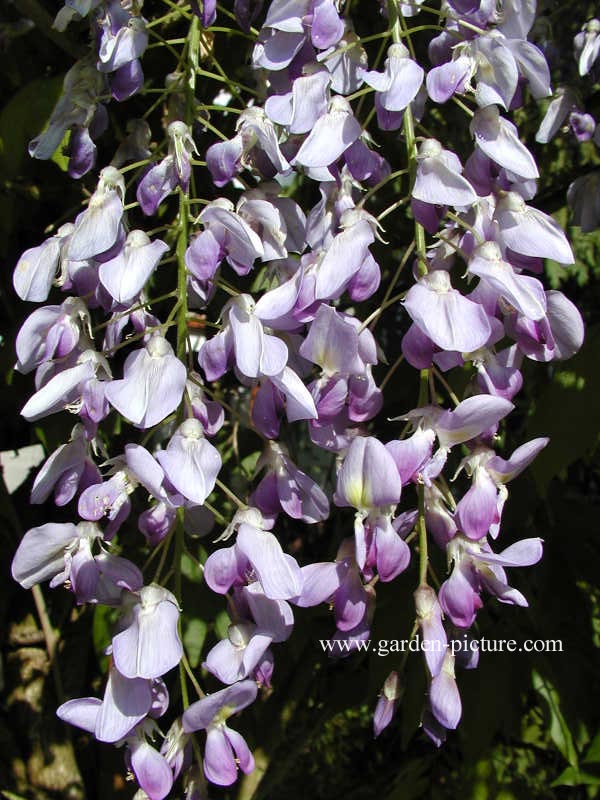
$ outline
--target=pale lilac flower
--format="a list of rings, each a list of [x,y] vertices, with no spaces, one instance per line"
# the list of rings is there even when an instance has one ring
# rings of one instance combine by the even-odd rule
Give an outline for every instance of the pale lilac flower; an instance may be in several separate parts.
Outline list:
[[[289,252],[302,252],[305,247],[305,238],[306,218],[299,206],[290,198],[278,197],[279,187],[275,184],[266,184],[262,187],[245,192],[238,202],[236,209],[239,215],[260,238],[263,248],[261,258],[263,262],[287,258]]]
[[[538,321],[545,317],[547,304],[543,286],[537,279],[517,273],[510,264],[502,258],[501,250],[495,242],[485,242],[474,250],[468,264],[469,273],[478,276],[490,291],[498,295],[520,313],[531,320]]]
[[[201,248],[197,243],[194,252],[189,248],[186,262],[193,273],[199,278],[211,278],[223,257],[239,275],[245,275],[251,270],[257,258],[263,258],[265,253],[261,238],[234,209],[234,205],[222,197],[206,205],[199,218],[206,229],[202,235]],[[202,267],[198,262],[199,256],[205,262]]]
[[[45,580],[51,580],[51,586],[57,586],[68,578],[69,567],[67,565],[71,558],[71,553],[77,546],[81,536],[91,535],[94,539],[102,536],[98,529],[84,529],[71,523],[48,523],[28,530],[21,541],[13,559],[11,570],[13,578],[24,588],[28,589]]]
[[[484,589],[502,602],[527,608],[527,600],[519,591],[509,586],[504,567],[529,566],[538,562],[542,556],[542,539],[532,538],[518,541],[498,554],[494,554],[485,540],[475,542],[459,535],[454,537],[448,545],[448,558],[454,565],[451,576],[440,587],[440,602],[445,613],[457,627],[468,628],[473,624],[477,611],[482,605],[480,594]]]
[[[92,555],[92,548],[103,539],[103,534],[95,524],[83,521],[76,526],[69,523],[50,523],[28,530],[18,547],[12,562],[12,577],[26,589],[46,580],[50,580],[51,589],[63,583],[74,592],[79,603],[90,602],[119,606],[123,590],[136,591],[141,587],[142,577],[137,567],[127,560],[102,550],[96,555]]]
[[[213,380],[225,373],[234,359],[239,372],[249,378],[264,376],[272,377],[281,374],[287,364],[288,356],[288,348],[281,339],[266,332],[259,317],[260,308],[250,295],[243,294],[229,300],[223,314],[227,323],[218,334],[205,342],[200,352],[199,361],[208,379]]]
[[[108,363],[103,356],[91,350],[85,350],[72,365],[58,362],[51,366],[49,370],[40,372],[44,365],[38,369],[36,376],[37,391],[24,406],[20,413],[29,421],[34,421],[67,408],[81,412],[83,408],[89,411],[89,403],[93,398],[88,392],[93,383],[101,395],[111,376]],[[99,397],[97,421],[106,416],[101,397]]]
[[[133,16],[119,4],[113,2],[108,4],[106,16],[99,21],[101,32],[98,54],[98,68],[100,72],[113,72],[141,56],[147,47],[148,39],[145,19],[140,16]]]
[[[87,307],[81,299],[69,297],[60,305],[45,306],[34,311],[24,322],[17,335],[15,346],[18,361],[16,367],[21,373],[27,373],[46,361],[63,358],[69,355],[78,346],[83,329],[86,333],[90,333],[90,319]]]
[[[109,672],[103,700],[92,697],[69,700],[58,707],[57,714],[60,719],[94,734],[98,741],[115,743],[125,738],[132,729],[147,716],[152,706],[152,681],[140,678],[125,678],[113,666]]]
[[[474,137],[476,146],[498,165],[526,180],[538,178],[539,172],[533,156],[520,140],[516,126],[500,116],[497,106],[491,105],[476,111],[470,125],[470,131]]]
[[[458,55],[450,61],[433,68],[427,73],[426,84],[429,96],[434,102],[442,104],[455,94],[465,92],[473,72],[473,64],[468,55]]]
[[[464,468],[473,480],[472,486],[458,503],[456,510],[456,520],[460,530],[470,539],[479,540],[489,532],[493,537],[497,537],[503,508],[508,495],[505,484],[525,470],[547,444],[549,439],[545,437],[540,437],[518,447],[507,461],[496,455],[494,451],[486,448],[477,448],[461,462],[458,472]]]
[[[579,142],[585,142],[590,140],[594,135],[596,127],[596,120],[589,114],[577,111],[573,111],[569,116],[569,124],[570,128]]]
[[[144,77],[140,59],[134,59],[120,67],[112,74],[111,85],[111,95],[118,103],[128,99],[140,91],[143,85]]]
[[[169,124],[167,131],[169,139],[169,146],[168,155],[160,162],[151,167],[146,173],[138,185],[136,195],[144,214],[151,215],[155,213],[162,201],[179,185],[185,193],[188,189],[191,174],[191,167],[190,160],[197,150],[189,129],[182,121],[174,121]]]
[[[37,474],[31,490],[31,503],[35,504],[44,503],[54,489],[54,498],[56,505],[63,506],[72,500],[77,491],[82,491],[90,485],[100,482],[100,474],[90,455],[90,444],[86,437],[84,427],[78,424],[73,429],[69,442],[56,449],[44,463]]]
[[[562,293],[556,290],[546,291],[546,301],[547,307],[546,316],[538,322],[531,321],[519,315],[508,315],[505,319],[506,333],[516,341],[519,348],[528,358],[538,361],[563,360],[571,357],[581,348],[584,338],[584,324],[580,313],[574,304]]]
[[[34,302],[42,302],[47,299],[61,261],[61,255],[74,229],[73,223],[67,223],[58,229],[57,233],[38,246],[27,250],[22,254],[15,268],[13,275],[13,284],[16,294],[23,300]]]
[[[330,102],[326,113],[317,120],[295,157],[295,162],[305,167],[327,167],[334,163],[350,145],[358,139],[362,131],[360,124],[354,117],[350,104],[341,96],[334,96]]]
[[[353,325],[333,307],[321,303],[306,337],[299,350],[302,357],[318,365],[327,378],[342,374],[362,373],[364,369],[364,364],[359,354],[359,336]]]
[[[458,530],[453,513],[449,507],[447,499],[433,482],[429,486],[425,485],[424,491],[425,507],[425,519],[427,531],[431,534],[438,545],[440,549],[444,550],[449,541],[454,537]]]
[[[432,679],[429,690],[429,701],[433,715],[444,728],[453,730],[458,726],[462,713],[462,705],[455,678],[454,665],[455,657],[449,649],[444,656],[441,669]]]
[[[106,387],[106,396],[111,405],[137,427],[144,429],[149,428],[161,421],[178,407],[181,401],[185,387],[186,377],[186,368],[174,354],[171,346],[166,339],[158,334],[154,334],[143,349],[130,353],[125,362],[123,379],[113,381]]]
[[[215,144],[208,148],[206,155],[206,163],[216,186],[223,186],[231,180],[245,167],[254,168],[266,179],[270,179],[279,174],[287,174],[290,170],[290,165],[280,148],[277,134],[273,124],[263,109],[257,106],[248,108],[239,115],[236,127],[237,134],[233,139]]]
[[[207,696],[191,705],[184,713],[182,719],[183,730],[188,734],[200,730],[206,730],[207,738],[203,763],[205,775],[210,782],[223,786],[231,785],[237,778],[238,768],[248,775],[254,768],[254,759],[243,737],[228,726],[225,720],[253,703],[257,695],[257,686],[253,680],[245,680]]]
[[[326,113],[329,96],[329,86],[331,82],[331,76],[325,68],[310,65],[303,74],[294,80],[290,91],[284,94],[275,94],[268,97],[265,103],[265,111],[272,121],[287,128],[291,134],[301,134],[308,133],[320,117]]]
[[[330,73],[332,81],[331,86],[332,90],[343,95],[348,95],[358,90],[364,81],[362,77],[364,70],[368,68],[368,57],[359,37],[355,32],[350,21],[345,19],[345,30],[338,43],[317,55],[317,61],[324,64]]]
[[[412,198],[428,204],[441,205],[449,205],[461,208],[469,207],[476,201],[477,197],[471,185],[462,175],[462,166],[457,156],[449,150],[445,150],[437,140],[427,139],[421,143],[419,150],[417,172],[412,192]]]
[[[79,538],[77,550],[72,555],[68,582],[78,604],[91,603],[119,607],[125,592],[138,591],[143,585],[143,576],[138,567],[128,560],[105,551],[101,547],[99,552],[94,555],[91,550],[95,539],[88,537]]]
[[[97,187],[90,199],[87,209],[77,216],[75,223],[75,227],[70,237],[68,249],[68,259],[72,261],[83,261],[109,251],[117,241],[121,227],[125,189],[124,180],[122,174],[110,165],[101,171]]]
[[[347,167],[353,178],[360,182],[364,182],[367,186],[374,186],[386,178],[391,173],[391,168],[388,161],[381,155],[374,150],[369,148],[362,139],[357,139],[344,153],[344,157]]]
[[[281,508],[289,516],[295,519],[300,519],[308,523],[315,523],[325,520],[329,515],[329,503],[326,495],[314,480],[297,467],[291,459],[285,446],[274,442],[268,442],[267,447],[257,462],[257,470],[267,467],[267,474],[256,489],[257,495],[261,494],[261,487],[269,486],[273,496],[271,505]]]
[[[374,242],[377,225],[376,220],[369,214],[361,210],[350,209],[342,214],[340,221],[340,232],[333,239],[316,266],[315,300],[336,299],[348,288],[372,257],[367,248]]]
[[[502,419],[512,411],[514,407],[512,403],[502,398],[483,395],[477,395],[462,401],[455,409],[442,411],[436,418],[433,425],[441,447],[450,448],[458,444],[475,438],[494,426]]]
[[[62,93],[52,112],[48,125],[42,133],[29,142],[28,151],[33,158],[44,160],[50,159],[61,143],[67,131],[74,125],[85,125],[90,123],[96,111],[99,97],[103,94],[105,80],[103,76],[98,73],[89,59],[81,59],[74,64],[65,75]]]
[[[140,230],[134,230],[129,233],[122,250],[113,258],[101,264],[99,268],[99,280],[115,301],[124,305],[129,304],[137,298],[160,261],[169,248],[167,244],[160,240],[151,241],[147,234]]]
[[[276,0],[270,7],[253,54],[253,63],[268,70],[277,71],[286,68],[309,39],[314,47],[322,50],[330,47],[338,42],[344,33],[344,23],[338,13],[334,0],[306,0],[293,4]]]
[[[562,264],[571,264],[575,262],[572,250],[563,231],[552,217],[526,204],[520,195],[513,192],[507,192],[498,199],[494,215],[499,227],[499,236],[501,243],[515,252],[523,255],[550,258]]]
[[[334,502],[339,506],[350,506],[360,511],[366,511],[383,506],[396,505],[400,500],[401,482],[392,457],[383,444],[373,437],[364,437],[358,436],[352,441],[338,475]]]
[[[278,438],[281,418],[284,414],[290,422],[307,419],[316,421],[318,414],[314,400],[306,386],[294,370],[286,366],[280,374],[262,379],[251,407],[251,416],[254,426],[267,438],[273,439]]]
[[[201,0],[202,5],[200,6],[197,0],[191,0],[190,4],[194,13],[200,20],[203,27],[209,27],[214,24],[217,16],[216,0]]]
[[[442,621],[442,610],[434,590],[426,584],[418,587],[414,594],[416,613],[424,644],[426,640],[430,644],[423,648],[424,656],[430,673],[433,678],[441,672],[447,645],[447,637]]]
[[[486,345],[491,335],[491,328],[488,316],[482,307],[452,287],[449,274],[443,270],[435,270],[422,277],[408,290],[404,303],[407,312],[421,331],[443,350],[470,353]]]
[[[174,779],[172,769],[166,758],[147,741],[148,734],[152,739],[157,727],[153,720],[146,720],[136,727],[126,739],[127,748],[126,760],[134,774],[139,786],[149,800],[165,800],[170,793]]]
[[[399,475],[410,480],[422,481],[429,488],[432,480],[438,476],[445,464],[449,451],[458,444],[474,439],[495,429],[499,421],[514,408],[513,404],[504,398],[490,395],[478,395],[465,399],[453,410],[443,410],[436,406],[430,406],[414,410],[399,419],[414,421],[416,427],[413,436],[406,440],[388,442],[386,448],[396,465]],[[431,432],[433,432],[440,446],[433,454],[433,441]]]
[[[403,691],[400,685],[398,673],[393,670],[387,677],[383,685],[382,690],[375,709],[373,717],[374,734],[377,738],[382,732],[391,722]]]
[[[231,684],[255,674],[271,644],[285,641],[291,634],[294,622],[292,609],[286,601],[271,599],[265,596],[259,584],[255,582],[241,590],[241,601],[247,608],[243,618],[239,619],[229,626],[227,636],[211,649],[203,666],[224,683]]]
[[[96,522],[106,515],[110,521],[107,530],[107,538],[111,538],[129,515],[131,508],[129,496],[134,490],[137,484],[130,476],[127,470],[119,469],[105,482],[99,482],[87,487],[80,495],[78,503],[78,513],[84,519]]]
[[[190,502],[202,505],[213,490],[217,476],[221,468],[221,458],[217,449],[205,438],[202,424],[196,418],[189,418],[182,423],[170,440],[165,450],[156,452],[156,457],[171,484]]]
[[[183,654],[183,650],[178,631],[179,609],[175,597],[167,590],[155,584],[151,584],[128,596],[125,607],[125,613],[120,625],[121,631],[114,636],[112,642],[113,659],[117,670],[127,678],[159,678],[178,664]]]
[[[208,399],[203,391],[201,378],[197,373],[191,372],[186,383],[186,394],[191,406],[194,417],[201,422],[205,435],[212,437],[220,430],[224,423],[224,409],[218,402]]]
[[[392,521],[392,512],[384,513],[377,513],[373,511],[364,519],[358,514],[355,520],[356,557],[359,568],[366,580],[371,580],[376,567],[379,578],[382,582],[390,582],[406,569],[410,561],[410,549],[402,537],[409,533],[412,528],[412,515],[410,515],[409,524],[403,528],[397,525],[398,520]]]
[[[415,98],[422,84],[424,76],[424,70],[410,57],[408,49],[401,43],[395,43],[389,47],[383,73],[372,71],[367,71],[362,74],[363,80],[376,91],[378,99],[385,110],[393,112],[403,111]]]
[[[556,92],[556,96],[549,104],[543,119],[539,127],[535,138],[537,142],[546,144],[556,135],[577,103],[577,97],[574,91],[568,87],[559,87]]]
[[[222,547],[213,552],[207,559],[204,566],[204,580],[211,590],[219,594],[225,594],[233,587],[244,587],[252,578],[251,567],[247,558],[235,544],[229,547]]]
[[[523,382],[523,377],[520,368],[522,361],[522,354],[517,345],[513,345],[498,352],[487,350],[482,351],[477,359],[473,362],[478,371],[477,380],[482,392],[496,395],[511,401],[521,389]]]
[[[283,600],[293,598],[300,594],[302,583],[301,571],[295,559],[284,553],[275,535],[271,532],[247,523],[242,523],[239,528],[235,545],[239,552],[246,558],[256,577],[260,582],[266,596],[274,600]]]
[[[593,18],[582,26],[581,32],[576,35],[574,39],[575,52],[578,62],[578,67],[580,76],[584,76],[589,73],[597,59],[600,52],[600,20]]]
[[[152,546],[159,544],[168,534],[174,525],[176,518],[176,508],[167,503],[162,501],[158,501],[141,513],[138,519],[138,528],[146,538],[147,542]]]

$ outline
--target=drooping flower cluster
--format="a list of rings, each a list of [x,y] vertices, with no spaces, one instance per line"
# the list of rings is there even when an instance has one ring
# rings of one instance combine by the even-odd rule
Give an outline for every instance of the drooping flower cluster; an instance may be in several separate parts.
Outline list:
[[[345,656],[368,637],[377,607],[377,583],[409,579],[411,559],[418,562],[413,611],[416,631],[433,645],[426,653],[429,688],[421,722],[437,745],[460,722],[461,704],[449,640],[472,627],[485,594],[516,606],[528,603],[510,584],[504,568],[534,565],[542,556],[541,539],[528,539],[494,550],[510,483],[548,442],[540,438],[520,446],[507,458],[496,452],[496,435],[522,388],[522,360],[547,361],[571,357],[583,343],[583,323],[575,306],[561,293],[543,288],[543,258],[573,263],[571,247],[556,221],[532,205],[539,169],[508,115],[529,93],[536,99],[551,95],[549,72],[542,52],[526,38],[535,18],[532,2],[446,2],[443,31],[428,42],[429,61],[417,62],[409,25],[422,3],[387,0],[380,33],[389,43],[382,70],[370,57],[335,0],[271,0],[250,55],[258,98],[236,107],[235,133],[220,134],[195,94],[201,36],[214,22],[216,9],[209,1],[181,12],[186,31],[177,73],[167,80],[166,141],[150,154],[148,122],[135,119],[80,215],[21,256],[14,274],[14,289],[24,301],[45,303],[52,292],[67,299],[32,311],[16,339],[17,369],[35,373],[35,391],[21,412],[31,422],[65,410],[78,417],[70,441],[50,454],[33,484],[32,503],[73,504],[73,523],[48,523],[26,532],[13,561],[13,575],[26,589],[45,579],[71,590],[77,603],[100,603],[118,608],[118,620],[107,652],[113,656],[103,698],[69,699],[57,713],[102,741],[125,744],[127,764],[150,800],[165,798],[181,772],[193,798],[200,766],[190,737],[206,730],[202,771],[209,782],[227,786],[255,766],[245,739],[226,724],[229,717],[258,700],[258,687],[276,686],[276,652],[293,634],[295,608],[331,604],[333,657]],[[70,130],[70,174],[79,178],[95,165],[95,145],[109,92],[119,102],[144,89],[140,60],[149,40],[140,2],[68,2],[56,20],[90,16],[93,55],[73,67],[47,130],[31,146],[32,156],[48,158]],[[180,633],[181,561],[188,534],[209,531],[205,513],[220,520],[221,499],[238,506],[203,566],[204,582],[227,600],[228,634],[205,652],[203,669],[226,686],[179,710],[159,750],[153,745],[169,705],[166,674],[181,662],[181,681],[188,680]],[[385,406],[385,380],[377,381],[384,355],[372,325],[391,304],[399,303],[401,355],[415,371],[415,407],[386,425],[383,442],[368,427]],[[319,527],[331,514],[330,502],[355,514],[346,535],[330,547],[334,560],[303,564],[282,546],[280,518]],[[236,416],[252,428],[262,447],[255,474],[263,474],[240,499],[226,485],[219,430]],[[454,98],[467,108],[471,150],[465,161],[428,132],[417,140],[415,129],[432,107]],[[414,228],[398,266],[375,210],[379,189],[403,174],[410,214],[399,202],[392,209]],[[120,532],[144,501],[136,526],[160,564],[152,581],[119,552]],[[328,485],[301,469],[288,432],[292,426],[336,468],[336,479]],[[395,670],[386,681],[374,717],[376,735],[392,721],[403,679]],[[436,388],[455,367],[472,377],[463,400],[448,392],[454,407],[444,406]],[[449,573],[437,592],[428,582],[428,541],[445,553]],[[131,224],[129,210],[138,207],[153,225],[173,212],[175,193],[178,211],[161,239]],[[403,135],[403,162],[391,164],[376,148],[377,133]],[[118,413],[129,442],[116,454],[102,426]],[[235,3],[237,19],[247,33],[260,14],[260,4]],[[304,209],[293,195],[294,182],[314,185],[317,203]],[[457,457],[468,488],[451,490],[446,479]],[[125,163],[145,161],[132,189],[125,189]],[[581,58],[590,65],[598,53],[586,38]],[[194,197],[202,175],[209,184],[206,198]],[[173,542],[173,567],[159,580]],[[362,114],[365,97],[373,114]]]

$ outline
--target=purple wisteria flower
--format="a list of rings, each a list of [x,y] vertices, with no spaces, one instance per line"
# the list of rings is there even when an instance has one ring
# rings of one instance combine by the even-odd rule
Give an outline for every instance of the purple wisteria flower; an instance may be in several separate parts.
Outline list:
[[[113,637],[112,650],[115,665],[121,674],[129,678],[145,678],[150,679],[160,677],[178,664],[183,653],[182,645],[178,633],[179,608],[176,600],[172,593],[160,586],[152,584],[143,587],[136,593],[130,595],[126,602],[124,616],[120,623],[121,631]]]
[[[254,759],[243,737],[227,725],[228,718],[253,703],[257,695],[257,687],[254,681],[244,680],[208,696],[191,705],[184,713],[182,719],[183,730],[188,734],[200,730],[206,730],[207,736],[203,763],[205,775],[210,782],[222,786],[232,785],[237,777],[238,769],[247,774],[254,770]]]
[[[141,428],[149,428],[161,421],[178,407],[184,392],[187,372],[184,366],[174,354],[171,346],[165,338],[157,333],[150,337],[145,347],[130,354],[125,361],[123,379],[110,382],[106,389],[106,397],[110,404],[135,425]]]
[[[187,192],[191,174],[191,168],[190,161],[193,154],[197,153],[195,145],[187,125],[180,121],[171,122],[167,131],[169,139],[169,153],[163,160],[148,170],[139,184],[137,190],[137,199],[145,215],[154,215],[162,201],[178,186]]]
[[[123,201],[125,193],[124,180],[121,173],[113,167],[105,167],[101,172],[97,187],[90,199],[87,209],[78,216],[75,221],[75,226],[69,240],[68,251],[68,258],[73,261],[81,261],[101,255],[110,250],[116,243],[120,233],[123,213]]]
[[[172,486],[191,502],[202,505],[213,489],[222,464],[219,452],[204,436],[202,424],[196,418],[188,418],[177,430],[168,443],[166,450],[157,452],[156,457]]]

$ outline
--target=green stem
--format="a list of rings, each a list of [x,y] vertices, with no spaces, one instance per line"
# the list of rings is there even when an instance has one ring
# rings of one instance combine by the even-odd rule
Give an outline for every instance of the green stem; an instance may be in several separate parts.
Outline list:
[[[378,308],[368,316],[358,329],[359,334],[382,314],[388,308],[400,300],[404,299],[406,292],[401,292],[390,298],[384,300]]]
[[[404,111],[403,127],[410,179],[410,195],[414,185],[417,169],[417,149],[414,118],[410,103]],[[414,59],[414,47],[404,19],[399,11],[398,0],[388,0],[388,11],[393,41],[398,44],[404,37]],[[415,221],[414,225],[416,249],[418,264],[418,271],[421,276],[427,274],[425,231],[422,225]]]
[[[358,203],[359,207],[363,207],[368,200],[384,186],[396,178],[406,174],[407,170],[405,169],[401,169],[393,172],[384,178],[374,186],[370,188]]]
[[[216,480],[216,484],[223,492],[238,508],[242,509],[246,509],[247,505],[240,500],[235,493],[228,488],[221,480],[217,478]]]
[[[404,112],[403,128],[405,139],[409,168],[409,172],[411,179],[411,192],[415,182],[417,167],[417,150],[414,125],[414,120],[410,104]],[[415,233],[416,250],[418,261],[418,270],[420,275],[427,274],[426,246],[424,229],[422,225],[415,221],[414,225]]]
[[[458,406],[460,402],[457,396],[443,375],[437,367],[433,365],[433,374],[435,377],[442,385],[444,387],[455,406]]]
[[[464,103],[455,95],[453,95],[452,99],[454,103],[466,113],[470,118],[474,117],[474,112]]]
[[[397,268],[395,273],[386,290],[381,306],[384,307],[388,302],[404,268],[410,257],[415,247],[414,239],[406,250]],[[370,326],[371,331],[373,331],[381,314],[378,314],[373,320]]]
[[[423,483],[418,484],[418,517],[417,526],[419,538],[419,585],[423,586],[427,585],[428,562],[428,545],[425,516],[425,487]],[[420,408],[427,404],[429,397],[429,369],[423,369],[420,373],[420,386],[418,404]]]
[[[177,353],[178,359],[185,360],[186,350],[187,324],[187,270],[185,262],[185,256],[188,240],[188,216],[189,210],[185,194],[180,187],[179,192],[179,230],[176,249],[178,266],[177,279]]]
[[[419,538],[419,586],[427,586],[428,560],[428,544],[425,517],[425,499],[424,494],[425,486],[421,483],[418,487],[418,523],[417,523]]]
[[[377,221],[379,222],[389,215],[391,213],[397,209],[404,205],[410,200],[410,196],[406,196],[396,201],[384,210],[384,211],[377,215]]]

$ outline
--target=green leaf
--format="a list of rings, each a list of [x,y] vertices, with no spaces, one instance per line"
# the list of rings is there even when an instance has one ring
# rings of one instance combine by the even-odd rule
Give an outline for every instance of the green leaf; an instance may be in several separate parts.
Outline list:
[[[231,620],[227,611],[223,610],[217,614],[214,625],[214,629],[217,636],[222,639],[226,638]]]
[[[201,583],[203,579],[203,572],[196,562],[187,553],[183,553],[181,560],[181,570],[184,577],[189,581],[193,583]]]
[[[585,772],[579,770],[575,767],[569,765],[556,780],[552,782],[551,787],[587,785],[595,786],[600,785],[600,775],[595,775]]]
[[[255,451],[242,459],[240,463],[240,467],[245,476],[249,479],[253,478],[257,462],[261,454],[261,451]]]
[[[190,620],[185,627],[182,639],[188,658],[191,667],[195,669],[199,663],[207,631],[207,623],[200,619],[196,618]]]
[[[51,160],[64,172],[68,171],[69,157],[65,154],[70,138],[70,131],[67,131],[59,145],[52,156]]]
[[[560,702],[558,693],[549,680],[534,670],[532,674],[533,687],[546,703],[550,718],[550,724],[549,731],[551,739],[568,763],[578,770],[578,756],[572,735],[560,709]]]
[[[45,126],[62,89],[63,75],[55,78],[39,78],[32,81],[18,91],[0,111],[0,139],[2,143],[0,150],[0,172],[5,180],[11,180],[19,176],[24,160],[28,158],[27,147],[29,140],[41,132]]]
[[[106,606],[98,605],[94,610],[93,627],[92,634],[94,649],[102,670],[104,673],[108,668],[108,658],[105,654],[106,647],[110,643],[113,626],[117,615],[117,610]]]
[[[594,737],[588,748],[588,749],[583,759],[583,763],[600,763],[600,729]]]

